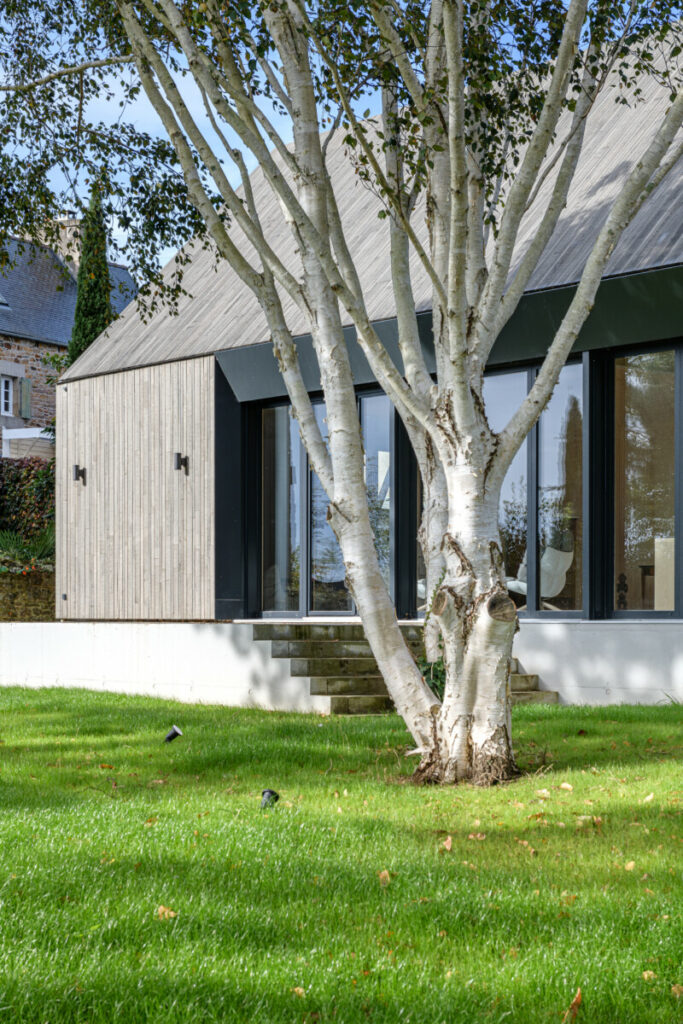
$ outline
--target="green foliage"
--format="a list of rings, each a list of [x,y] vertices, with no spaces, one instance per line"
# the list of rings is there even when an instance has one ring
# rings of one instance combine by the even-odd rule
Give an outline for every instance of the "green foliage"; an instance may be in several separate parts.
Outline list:
[[[24,559],[44,561],[54,557],[55,551],[55,529],[53,524],[48,524],[42,531],[33,537],[27,539],[15,532],[4,530],[0,531],[0,551],[18,559]]]
[[[529,774],[512,784],[487,790],[465,785],[437,791],[404,784],[415,763],[402,755],[413,743],[398,716],[346,719],[183,704],[104,693],[13,688],[0,690],[2,758],[0,958],[2,1024],[239,1024],[256,1021],[271,1024],[560,1024],[579,986],[584,999],[575,1024],[679,1024],[681,1003],[671,988],[682,983],[683,937],[677,918],[680,901],[680,768],[683,710],[679,707],[523,707],[512,711],[519,758]],[[273,811],[258,810],[266,786],[281,793]],[[162,742],[173,722],[185,733],[171,745]]]
[[[160,290],[173,302],[182,292],[182,268],[188,254],[180,254],[174,278],[161,279],[158,254],[163,248],[176,248],[193,235],[206,239],[206,223],[193,204],[175,152],[157,124],[153,134],[140,130],[133,113],[142,88],[119,5],[112,0],[14,0],[4,6],[0,46],[0,79],[17,90],[3,93],[0,115],[0,233],[0,266],[8,254],[3,244],[9,236],[55,242],[54,218],[68,208],[82,209],[83,192],[97,181],[106,217],[119,225],[132,274],[144,285],[140,300],[153,306]],[[321,131],[337,125],[355,154],[356,171],[385,198],[397,188],[411,204],[425,187],[429,169],[448,146],[445,127],[425,143],[425,130],[441,124],[448,94],[447,76],[425,82],[424,58],[433,26],[432,5],[408,0],[384,0],[372,5],[326,1],[299,5],[306,18],[299,30],[311,60]],[[559,45],[568,4],[554,0],[481,3],[464,3],[464,44],[467,142],[478,138],[478,158],[491,208],[487,215],[495,231],[507,189],[495,190],[498,179],[513,180],[538,117]],[[182,27],[175,36],[168,19],[154,4],[132,5],[129,11],[180,88],[191,69],[178,41],[186,32],[214,68],[217,87],[224,72],[216,47],[227,42],[247,92],[288,139],[291,124],[276,85],[280,63],[268,27],[271,4],[174,4],[175,15]],[[583,60],[589,58],[598,79],[613,58],[620,83],[619,102],[638,101],[646,78],[653,75],[674,92],[679,80],[674,61],[681,48],[670,44],[682,14],[679,0],[629,4],[621,0],[591,0],[564,104],[570,111],[577,104]],[[379,155],[399,139],[404,158],[404,184],[376,181],[360,142],[362,134]],[[227,152],[202,153],[192,144],[198,186],[204,186],[206,202],[225,213],[218,171]],[[392,23],[411,74],[424,87],[424,104],[417,104],[377,27],[377,11]],[[378,119],[380,86],[390,86],[397,98],[396,113],[375,137],[366,125],[352,125],[349,110]],[[671,68],[662,69],[660,57],[671,45]],[[274,76],[264,73],[265,62],[272,62]],[[215,111],[221,130],[227,130],[220,111]],[[76,74],[61,74],[68,67],[81,69]],[[588,39],[594,47],[586,58]]]
[[[438,699],[442,702],[445,690],[446,674],[445,666],[442,657],[439,657],[436,662],[430,663],[427,659],[424,653],[418,660],[418,666],[427,684]]]
[[[54,522],[54,459],[46,460],[35,457],[28,457],[21,459],[0,459],[0,530],[15,532],[25,539],[31,539],[43,534],[47,526]]]
[[[81,250],[77,281],[77,296],[73,328],[68,348],[69,365],[74,362],[114,319],[110,298],[110,282],[107,258],[107,237],[99,185],[97,182],[92,189],[90,203],[81,227]]]

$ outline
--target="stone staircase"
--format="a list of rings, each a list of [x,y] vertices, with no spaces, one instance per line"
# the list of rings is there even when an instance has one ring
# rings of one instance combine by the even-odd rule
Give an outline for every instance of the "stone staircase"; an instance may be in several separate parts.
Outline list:
[[[375,714],[392,711],[393,705],[360,624],[346,623],[286,623],[273,620],[254,624],[253,629],[254,640],[270,642],[272,657],[289,659],[291,675],[310,678],[311,695],[330,696],[330,714]],[[557,703],[557,692],[539,690],[539,676],[523,673],[515,658],[511,678],[512,703]],[[422,650],[422,630],[420,625],[401,624],[401,629],[411,651],[417,660]]]

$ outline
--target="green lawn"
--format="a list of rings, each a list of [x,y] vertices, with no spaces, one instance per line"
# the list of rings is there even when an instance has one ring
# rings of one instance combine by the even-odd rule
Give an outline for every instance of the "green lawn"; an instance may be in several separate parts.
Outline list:
[[[415,762],[401,757],[410,740],[399,718],[328,719],[211,707],[74,691],[0,690],[0,1020],[20,1024],[135,1024],[145,1022],[414,1022],[418,1024],[489,1022],[560,1022],[581,987],[577,1024],[673,1024],[683,1019],[682,843],[683,706],[593,708],[522,707],[513,712],[519,763],[530,773],[514,784],[488,791],[467,787],[421,790],[404,783]],[[281,801],[271,812],[260,812],[260,790],[268,785],[280,791]],[[174,722],[185,734],[170,745],[161,741]]]

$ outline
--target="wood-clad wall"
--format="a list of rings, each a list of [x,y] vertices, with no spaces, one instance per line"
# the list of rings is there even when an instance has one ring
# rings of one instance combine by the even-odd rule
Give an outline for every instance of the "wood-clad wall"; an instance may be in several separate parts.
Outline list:
[[[58,387],[56,494],[57,546],[56,596],[57,618],[113,620],[187,620],[214,619],[214,358],[210,356],[78,380]],[[189,472],[174,470],[174,452],[189,456]],[[73,481],[73,465],[86,467],[86,483]]]

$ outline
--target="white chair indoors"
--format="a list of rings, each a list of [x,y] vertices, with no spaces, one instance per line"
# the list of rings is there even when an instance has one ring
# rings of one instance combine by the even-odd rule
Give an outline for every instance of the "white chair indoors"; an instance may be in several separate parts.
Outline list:
[[[542,608],[546,610],[561,611],[546,600],[559,596],[565,586],[567,573],[573,561],[574,555],[573,550],[565,551],[550,547],[546,547],[540,561],[540,573],[539,588]],[[508,590],[526,597],[527,593],[527,569],[525,552],[516,578],[510,577],[506,579]],[[519,610],[526,608],[525,603]]]

